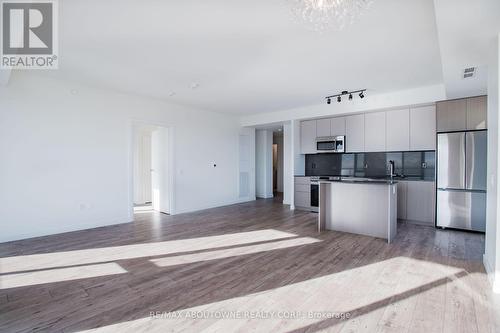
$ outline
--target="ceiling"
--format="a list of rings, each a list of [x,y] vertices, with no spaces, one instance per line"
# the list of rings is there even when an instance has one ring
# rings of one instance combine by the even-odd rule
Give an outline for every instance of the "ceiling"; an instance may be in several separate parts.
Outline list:
[[[487,93],[487,70],[489,49],[492,38],[500,32],[500,0],[435,0],[436,18],[443,69],[443,79],[446,89],[447,97],[451,99],[469,96],[481,95]],[[476,66],[476,73],[473,78],[463,79],[463,69]]]
[[[38,71],[43,75],[53,76],[128,93],[148,96],[215,111],[241,115],[279,110],[322,102],[324,96],[344,90],[367,88],[369,93],[375,94],[442,83],[454,69],[442,64],[442,51],[448,58],[452,48],[442,40],[449,39],[448,32],[439,35],[442,47],[439,43],[434,0],[377,0],[359,21],[340,32],[331,31],[321,34],[309,31],[302,25],[292,20],[289,0],[214,0],[210,1],[190,0],[167,1],[157,0],[67,0],[59,2],[61,14],[59,23],[60,53],[59,71]],[[445,6],[455,0],[444,0]]]

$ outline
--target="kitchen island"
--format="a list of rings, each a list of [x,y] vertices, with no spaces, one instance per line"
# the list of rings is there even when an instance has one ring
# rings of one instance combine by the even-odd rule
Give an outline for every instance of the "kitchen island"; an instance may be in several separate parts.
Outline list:
[[[326,180],[319,180],[319,203],[318,226],[319,231],[325,230],[333,230],[371,236],[386,239],[391,243],[395,236],[397,231],[397,186],[396,182],[387,180],[355,179]]]

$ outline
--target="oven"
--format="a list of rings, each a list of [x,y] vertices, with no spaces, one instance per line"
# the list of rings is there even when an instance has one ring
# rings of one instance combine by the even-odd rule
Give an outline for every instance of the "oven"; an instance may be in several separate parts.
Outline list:
[[[318,211],[319,203],[319,177],[311,177],[310,188],[310,202],[311,210],[316,212]]]

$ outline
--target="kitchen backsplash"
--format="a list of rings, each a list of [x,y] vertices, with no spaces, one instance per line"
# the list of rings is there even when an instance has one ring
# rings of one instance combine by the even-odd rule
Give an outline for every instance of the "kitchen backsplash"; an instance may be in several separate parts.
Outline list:
[[[434,180],[435,176],[435,151],[427,151],[413,152],[404,152],[350,153],[338,154],[334,153],[312,154],[307,154],[305,159],[306,165],[306,176],[337,176],[376,177],[385,177],[389,175],[389,161],[393,160],[395,164],[395,173],[407,177],[415,177],[427,180]]]

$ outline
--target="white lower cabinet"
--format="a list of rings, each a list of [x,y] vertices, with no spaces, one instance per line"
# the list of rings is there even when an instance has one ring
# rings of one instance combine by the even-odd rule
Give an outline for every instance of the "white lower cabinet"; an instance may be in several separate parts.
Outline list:
[[[295,204],[296,208],[300,209],[303,208],[307,209],[308,208],[311,206],[310,201],[310,192],[296,192],[295,195]]]
[[[406,182],[400,181],[397,185],[397,218],[399,219],[406,220],[407,216],[406,210],[407,202],[407,189]]]
[[[400,181],[398,184],[398,219],[406,220],[411,222],[415,222],[423,224],[434,225],[435,207],[435,182],[431,181]]]
[[[297,209],[310,209],[311,204],[310,183],[310,177],[295,177],[294,202]]]

